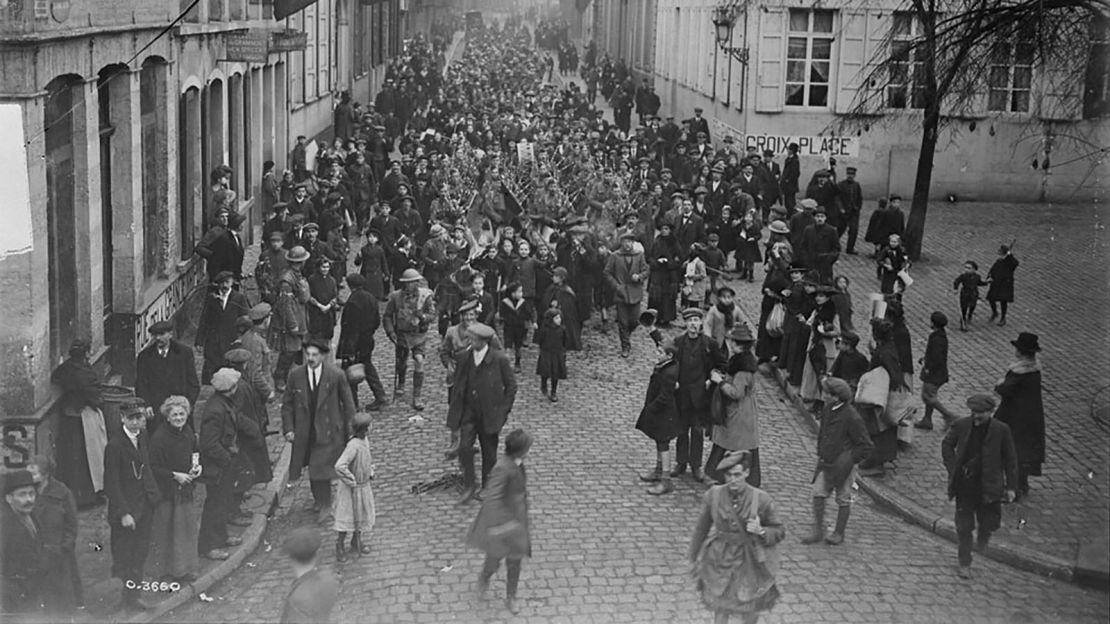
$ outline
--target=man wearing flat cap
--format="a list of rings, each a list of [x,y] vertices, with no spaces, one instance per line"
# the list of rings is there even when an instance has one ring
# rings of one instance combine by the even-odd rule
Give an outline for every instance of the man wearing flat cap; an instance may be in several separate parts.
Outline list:
[[[859,230],[859,220],[863,202],[861,185],[855,180],[857,168],[849,166],[846,170],[846,178],[837,183],[836,187],[843,213],[838,233],[842,235],[846,229],[848,236],[846,244],[846,253],[850,255],[856,255],[855,246]]]
[[[313,500],[312,509],[319,514],[318,519],[323,522],[331,511],[331,480],[336,478],[334,465],[345,447],[355,409],[350,386],[343,371],[334,365],[325,362],[325,355],[331,348],[324,340],[309,340],[303,345],[304,364],[293,368],[288,376],[282,400],[282,428],[287,441],[293,445],[289,475],[290,480],[299,479],[304,469],[308,469]]]
[[[870,455],[873,445],[863,420],[852,405],[854,394],[847,381],[834,377],[825,377],[822,382],[823,390],[830,399],[822,409],[817,444],[818,459],[812,482],[813,531],[810,535],[802,539],[802,544],[815,544],[824,541],[832,545],[842,544],[851,508],[853,486],[856,478],[856,465]],[[834,533],[826,537],[824,520],[827,497],[834,491],[838,512]]]
[[[237,278],[241,277],[244,254],[243,242],[238,232],[245,218],[235,212],[222,210],[217,213],[216,224],[208,230],[194,249],[195,253],[206,260],[205,266],[210,282],[215,282],[217,275],[228,270]]]
[[[234,507],[234,484],[240,469],[238,423],[240,419],[254,418],[255,416],[242,413],[234,398],[239,388],[241,373],[233,368],[221,368],[213,373],[212,385],[215,392],[205,403],[200,415],[198,432],[202,471],[201,480],[206,484],[206,496],[203,507],[198,538],[198,552],[201,556],[215,560],[227,559],[230,554],[224,548],[238,546],[241,542],[241,538],[228,536],[227,525]]]
[[[40,611],[40,592],[45,561],[39,536],[41,529],[35,520],[33,513],[37,497],[37,490],[32,474],[26,470],[17,470],[0,475],[5,501],[0,503],[0,603],[0,613],[11,618]]]
[[[137,355],[136,366],[135,393],[153,407],[151,414],[156,414],[147,424],[151,435],[161,423],[160,406],[167,397],[175,395],[183,396],[188,399],[190,405],[194,405],[199,394],[200,386],[196,371],[193,351],[183,344],[173,339],[174,327],[171,321],[161,321],[152,325],[149,330],[153,340]]]
[[[339,583],[334,574],[329,570],[318,567],[318,552],[321,542],[318,531],[309,527],[300,527],[291,531],[284,541],[283,550],[290,559],[294,580],[289,592],[285,597],[280,620],[281,624],[322,624],[329,621],[332,609],[338,601]]]
[[[677,437],[675,466],[671,473],[671,477],[678,477],[689,467],[695,480],[703,481],[702,459],[704,448],[704,429],[709,420],[709,412],[712,389],[709,384],[711,370],[726,370],[727,361],[722,351],[711,338],[703,333],[704,312],[698,308],[688,308],[681,313],[687,331],[675,338],[675,360],[678,364],[678,387],[675,394],[678,413],[683,425],[683,432]]]
[[[839,236],[835,228],[827,222],[827,212],[824,206],[818,206],[814,213],[814,223],[805,228],[801,236],[801,248],[796,248],[798,253],[797,259],[809,267],[817,270],[821,284],[832,284],[833,278],[833,268],[839,257],[840,245]]]
[[[480,443],[482,460],[482,487],[485,487],[489,474],[496,462],[499,435],[513,407],[517,390],[517,383],[511,362],[505,353],[490,346],[495,334],[493,328],[481,323],[472,323],[467,330],[470,336],[470,348],[456,359],[454,382],[451,387],[447,421],[448,429],[459,432],[458,458],[463,472],[465,490],[458,503],[464,504],[477,497],[477,488],[474,464],[474,442]]]
[[[608,257],[603,272],[604,277],[610,288],[614,291],[616,307],[621,356],[627,358],[631,350],[630,337],[639,323],[639,316],[644,293],[644,285],[647,279],[649,270],[643,252],[634,249],[636,238],[635,231],[627,230],[621,235],[620,248]]]
[[[955,524],[958,540],[958,576],[964,579],[971,579],[972,549],[972,534],[978,524],[977,548],[981,553],[988,545],[991,534],[1001,526],[1001,502],[1013,502],[1018,484],[1018,458],[1010,428],[1004,423],[991,417],[997,405],[994,397],[987,394],[976,394],[966,400],[972,416],[954,421],[942,442],[942,459],[949,474],[947,495],[956,501]]]
[[[201,383],[210,384],[212,373],[222,364],[224,355],[230,348],[231,343],[238,338],[236,323],[239,317],[247,314],[251,306],[243,293],[233,288],[235,277],[233,273],[225,271],[217,275],[210,289],[210,295],[206,298],[196,334],[195,343],[196,348],[201,349],[204,356],[201,378]]]
[[[149,549],[155,505],[161,500],[161,494],[150,467],[148,435],[143,426],[149,408],[144,400],[136,398],[125,402],[119,407],[123,435],[117,435],[108,442],[104,457],[104,490],[108,498],[107,519],[111,534],[112,576],[123,581],[121,606],[126,609],[147,609],[140,599],[141,590],[136,585],[142,583],[144,566]]]
[[[684,123],[689,125],[689,131],[692,136],[696,136],[700,133],[704,134],[707,142],[710,136],[709,126],[707,121],[702,115],[704,110],[699,107],[695,107],[693,117],[684,121]]]

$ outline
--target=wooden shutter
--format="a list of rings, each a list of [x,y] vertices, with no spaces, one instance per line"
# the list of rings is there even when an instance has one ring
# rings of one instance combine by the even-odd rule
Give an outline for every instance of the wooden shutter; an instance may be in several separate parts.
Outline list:
[[[785,69],[784,65],[785,45],[786,9],[768,7],[765,12],[760,12],[759,45],[757,49],[758,61],[758,69],[755,104],[756,112],[782,112],[784,104],[784,85]]]
[[[874,71],[885,59],[881,58],[890,26],[889,21],[881,18],[879,13],[866,10],[848,10],[841,13],[842,24],[838,40],[837,88],[834,109],[836,113],[850,113],[861,103],[865,105],[861,112],[879,114],[885,105],[882,80],[868,81]]]

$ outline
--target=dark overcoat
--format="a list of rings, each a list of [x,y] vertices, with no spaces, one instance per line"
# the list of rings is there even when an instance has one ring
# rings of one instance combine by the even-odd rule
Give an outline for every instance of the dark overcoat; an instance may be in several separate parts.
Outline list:
[[[51,478],[45,487],[38,494],[33,514],[42,548],[43,584],[41,597],[47,612],[67,613],[83,602],[81,582],[78,570],[75,550],[78,522],[76,502],[70,490],[56,478]]]
[[[668,442],[682,433],[683,427],[678,415],[674,389],[678,380],[678,365],[672,357],[656,364],[649,381],[644,404],[635,427],[656,442]]]
[[[688,425],[702,425],[708,420],[710,403],[712,392],[705,383],[709,378],[711,369],[725,370],[727,363],[722,351],[710,337],[701,334],[692,339],[684,333],[675,338],[676,353],[674,357],[678,365],[678,387],[676,394],[681,419]]]
[[[195,344],[203,347],[204,361],[200,383],[209,384],[213,373],[223,365],[225,355],[239,335],[235,324],[239,317],[248,314],[250,305],[245,295],[238,291],[232,290],[228,296],[226,303],[222,306],[219,298],[213,294],[206,298],[196,335]]]
[[[998,502],[1003,500],[1005,489],[1016,489],[1018,481],[1018,461],[1009,427],[993,417],[987,424],[988,430],[982,444],[981,455],[981,502],[986,503]],[[948,482],[948,495],[950,499],[956,496],[959,477],[967,459],[967,445],[973,425],[973,418],[967,417],[954,422],[942,442],[942,458],[949,475]]]
[[[1007,255],[995,261],[988,273],[988,279],[990,283],[986,297],[988,301],[1014,302],[1014,275],[1019,264],[1018,260],[1011,255]]]
[[[163,402],[167,397],[175,395],[183,396],[189,400],[191,406],[195,406],[200,387],[197,375],[193,351],[183,344],[171,339],[165,359],[159,355],[157,345],[152,343],[139,353],[136,363],[135,394],[147,402],[157,414]],[[157,415],[154,421],[161,423],[161,416]]]
[[[293,450],[291,459],[289,479],[298,479],[303,469],[308,466],[310,480],[336,479],[334,465],[345,447],[355,410],[351,389],[342,370],[334,366],[323,363],[314,406],[309,388],[307,365],[295,366],[289,373],[282,401],[283,434],[294,432]],[[314,435],[310,448],[310,433]]]
[[[519,559],[531,556],[530,532],[525,470],[509,456],[502,456],[491,471],[488,484],[483,493],[483,504],[467,536],[466,544],[483,551],[490,557],[498,559],[504,558]]]
[[[498,434],[503,427],[514,404],[517,386],[512,364],[504,353],[490,347],[480,365],[475,366],[473,353],[469,349],[456,358],[454,382],[451,388],[447,425],[452,430],[457,430],[461,425],[465,407],[471,409],[479,416],[482,434]]]
[[[946,332],[942,327],[932,331],[928,339],[921,371],[920,377],[923,382],[938,385],[942,385],[948,382],[949,378],[948,365],[948,340]]]
[[[995,419],[1008,425],[1012,435],[1019,463],[1025,466],[1027,473],[1036,476],[1041,475],[1041,465],[1045,458],[1045,418],[1042,393],[1042,373],[1036,366],[1019,364],[1010,368],[1006,373],[1001,383],[995,387],[995,391],[1001,398],[999,406],[994,415]]]
[[[0,613],[9,614],[33,612],[37,610],[40,605],[42,569],[42,555],[40,541],[31,533],[6,501],[0,501],[0,569],[2,573],[0,580]]]
[[[295,580],[285,599],[280,622],[284,624],[326,624],[330,619],[330,614],[338,599],[339,583],[336,577],[330,571],[314,568]]]

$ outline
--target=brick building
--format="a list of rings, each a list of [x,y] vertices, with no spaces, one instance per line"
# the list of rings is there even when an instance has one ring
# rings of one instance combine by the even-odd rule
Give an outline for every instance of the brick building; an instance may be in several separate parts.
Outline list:
[[[203,287],[204,271],[192,249],[205,230],[210,197],[208,171],[225,162],[233,168],[239,211],[247,217],[246,238],[260,217],[256,202],[264,160],[274,160],[281,169],[296,135],[328,136],[337,93],[349,89],[356,101],[369,101],[384,78],[385,62],[399,51],[403,16],[400,0],[320,0],[278,24],[273,19],[271,2],[261,0],[8,0],[0,5],[0,179],[8,189],[0,238],[0,284],[4,292],[0,330],[0,421],[4,436],[4,468],[21,467],[29,453],[50,450],[55,396],[49,376],[76,337],[90,340],[97,365],[129,382],[134,376],[134,357],[147,341],[147,327],[162,319],[174,319],[181,327],[192,321],[177,314]],[[293,51],[275,51],[275,29],[305,34],[291,37]]]
[[[637,78],[654,83],[666,109],[679,120],[692,116],[693,107],[703,107],[717,138],[731,133],[740,141],[782,152],[791,138],[801,143],[804,175],[818,167],[829,152],[837,156],[838,166],[856,165],[866,194],[911,194],[920,142],[920,106],[914,102],[913,73],[920,67],[907,59],[904,85],[888,84],[870,123],[840,132],[837,124],[850,110],[874,59],[903,42],[919,37],[919,24],[893,0],[868,3],[837,0],[816,5],[760,0],[592,0],[593,38],[600,51],[624,60]],[[1034,67],[1027,61],[1029,41],[1016,39],[984,75],[982,96],[966,109],[941,111],[952,121],[939,139],[932,186],[934,196],[1007,201],[1089,201],[1100,196],[1110,174],[1110,163],[1102,155],[1110,141],[1108,86],[1110,82],[1110,23],[1101,19],[1076,40],[1087,45],[1082,57],[1087,80],[1061,81],[1052,68]],[[747,52],[747,63],[722,50],[715,37],[715,9],[728,6],[734,25],[728,45]]]

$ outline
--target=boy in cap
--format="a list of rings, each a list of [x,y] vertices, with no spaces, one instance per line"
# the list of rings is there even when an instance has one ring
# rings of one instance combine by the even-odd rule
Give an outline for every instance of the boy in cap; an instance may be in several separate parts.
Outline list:
[[[947,409],[938,399],[939,388],[949,381],[948,368],[948,341],[946,330],[948,319],[944,313],[935,310],[930,317],[931,331],[928,339],[920,375],[922,382],[921,397],[924,404],[924,418],[913,426],[918,429],[933,430],[932,414],[934,410],[940,412],[944,420],[945,430],[958,417]]]
[[[284,600],[280,623],[284,624],[305,623],[324,623],[329,621],[331,612],[338,599],[339,585],[338,581],[332,572],[317,567],[317,555],[321,542],[320,537],[316,530],[308,527],[301,527],[291,531],[284,541],[283,550],[290,560],[294,576],[292,587]]]
[[[856,476],[856,464],[870,455],[873,445],[863,420],[852,405],[854,393],[847,382],[835,377],[825,377],[822,382],[823,389],[830,399],[822,409],[817,444],[818,460],[813,479],[812,494],[812,506],[814,518],[813,532],[801,540],[803,544],[815,544],[823,541],[834,546],[843,543],[845,530],[850,514],[852,491]],[[838,509],[835,532],[826,538],[824,520],[827,496],[834,491]]]
[[[958,576],[963,579],[971,579],[972,549],[972,533],[978,523],[977,548],[981,553],[988,545],[991,534],[1001,526],[1001,502],[1013,502],[1018,481],[1018,460],[1010,428],[1006,424],[991,417],[997,404],[991,395],[978,394],[967,398],[967,405],[971,412],[971,417],[958,419],[952,424],[942,443],[942,459],[949,474],[947,495],[956,501],[955,524],[958,540]]]

